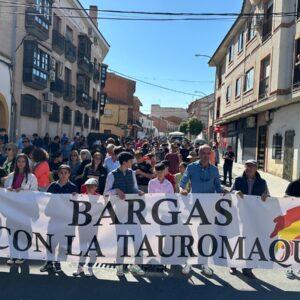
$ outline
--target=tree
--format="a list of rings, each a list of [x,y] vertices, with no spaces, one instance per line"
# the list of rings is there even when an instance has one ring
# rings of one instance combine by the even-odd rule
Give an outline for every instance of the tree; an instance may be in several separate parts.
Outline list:
[[[181,123],[179,127],[179,131],[185,134],[189,133],[188,132],[188,128],[189,126],[188,121],[185,121]]]
[[[188,123],[189,131],[192,135],[198,135],[202,132],[203,128],[204,127],[202,122],[195,117],[194,117],[190,119],[189,119]]]

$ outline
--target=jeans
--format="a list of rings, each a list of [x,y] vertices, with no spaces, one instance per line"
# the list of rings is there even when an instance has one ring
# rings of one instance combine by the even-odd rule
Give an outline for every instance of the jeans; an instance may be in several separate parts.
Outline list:
[[[233,166],[232,165],[224,164],[223,168],[224,176],[224,183],[226,183],[227,179],[227,173],[229,176],[229,183],[231,187],[232,183],[232,170]]]

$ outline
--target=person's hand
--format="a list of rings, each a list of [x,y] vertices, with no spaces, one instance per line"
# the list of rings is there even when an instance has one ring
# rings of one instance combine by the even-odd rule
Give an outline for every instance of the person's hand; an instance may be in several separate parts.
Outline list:
[[[142,191],[139,191],[138,195],[141,196],[145,195],[146,194]]]
[[[262,193],[261,200],[264,202],[266,202],[269,196],[267,195],[269,194],[264,193],[263,195]]]
[[[125,193],[119,189],[116,190],[118,196],[121,200],[125,200],[126,198]]]
[[[188,195],[188,191],[186,189],[180,188],[180,194],[184,196],[187,196]]]
[[[6,189],[11,192],[14,190],[12,189],[14,188],[10,187]]]
[[[242,191],[238,191],[234,194],[236,195],[242,199],[244,199],[244,193],[243,195]]]
[[[16,190],[15,188],[15,192],[17,192],[17,193],[21,191],[21,188],[17,188]]]
[[[231,193],[227,190],[225,188],[223,191],[223,197]]]

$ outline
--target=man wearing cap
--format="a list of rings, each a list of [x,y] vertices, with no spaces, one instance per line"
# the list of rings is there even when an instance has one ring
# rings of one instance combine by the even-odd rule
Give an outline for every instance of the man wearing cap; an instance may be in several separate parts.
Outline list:
[[[263,202],[265,202],[269,196],[269,192],[267,184],[265,180],[261,178],[260,174],[258,172],[258,164],[256,160],[247,160],[245,163],[245,170],[242,176],[236,178],[232,188],[230,192],[236,192],[234,193],[243,199],[245,194],[246,195],[260,196]],[[251,279],[255,279],[255,275],[253,274],[252,269],[244,268],[242,271],[243,275]],[[237,268],[230,268],[230,275],[237,275]]]

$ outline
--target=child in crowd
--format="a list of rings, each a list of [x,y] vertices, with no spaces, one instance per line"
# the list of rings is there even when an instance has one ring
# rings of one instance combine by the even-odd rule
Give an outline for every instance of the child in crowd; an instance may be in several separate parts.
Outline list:
[[[176,189],[176,185],[175,176],[169,172],[169,168],[170,164],[168,160],[164,160],[163,162],[162,160],[162,165],[163,163],[165,167],[165,171],[166,175],[165,176],[167,180],[171,183],[173,187],[173,189],[174,193]]]
[[[186,170],[188,164],[185,162],[181,162],[179,166],[179,174],[178,172],[175,176],[176,186],[176,193],[179,193],[180,183],[183,176]],[[188,192],[190,190],[189,185],[189,183],[187,188]]]
[[[173,194],[174,192],[174,190],[172,184],[166,178],[166,168],[164,164],[160,163],[155,165],[155,172],[157,177],[149,181],[148,188],[148,193],[156,193]]]

